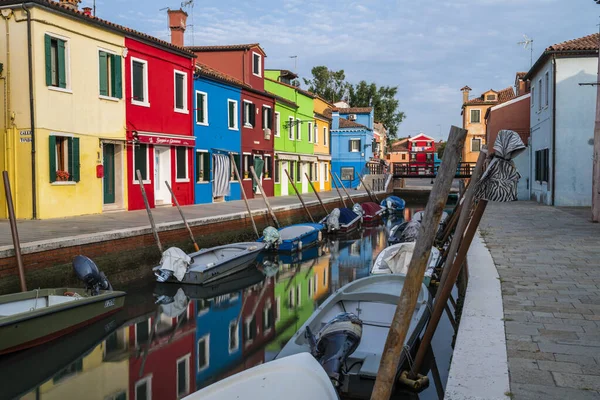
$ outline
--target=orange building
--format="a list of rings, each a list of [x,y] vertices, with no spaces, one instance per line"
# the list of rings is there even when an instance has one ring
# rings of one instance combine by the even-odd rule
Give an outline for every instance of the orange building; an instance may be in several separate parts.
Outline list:
[[[389,163],[409,163],[410,159],[409,154],[409,138],[400,138],[391,145],[386,157]]]

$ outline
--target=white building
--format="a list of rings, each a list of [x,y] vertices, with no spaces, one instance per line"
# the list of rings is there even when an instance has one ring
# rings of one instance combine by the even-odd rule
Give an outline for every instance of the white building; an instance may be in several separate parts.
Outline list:
[[[548,47],[524,78],[531,82],[531,113],[530,117],[531,135],[530,143],[531,159],[531,175],[530,195],[532,199],[548,205],[563,206],[590,206],[592,197],[592,166],[594,126],[597,86],[579,84],[597,82],[599,34],[593,34],[585,37],[568,41]]]

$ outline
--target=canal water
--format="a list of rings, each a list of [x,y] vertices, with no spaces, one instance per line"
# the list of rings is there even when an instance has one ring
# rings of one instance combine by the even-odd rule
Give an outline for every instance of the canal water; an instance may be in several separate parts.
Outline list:
[[[127,291],[125,306],[119,313],[48,344],[0,360],[0,376],[2,380],[0,399],[41,399],[160,400],[177,399],[236,373],[271,360],[321,303],[337,289],[354,280],[368,276],[370,268],[377,255],[387,246],[387,235],[393,225],[403,221],[401,216],[377,226],[364,228],[340,240],[330,240],[319,248],[308,249],[294,257],[267,257],[259,259],[256,266],[226,282],[207,287],[160,284],[149,282],[117,288]],[[451,357],[454,332],[445,313],[432,344],[441,380],[440,385],[445,388]],[[430,387],[418,395],[400,394],[397,399],[439,399],[433,375],[429,371]],[[417,204],[408,206],[403,219],[409,219],[413,213],[425,207]]]

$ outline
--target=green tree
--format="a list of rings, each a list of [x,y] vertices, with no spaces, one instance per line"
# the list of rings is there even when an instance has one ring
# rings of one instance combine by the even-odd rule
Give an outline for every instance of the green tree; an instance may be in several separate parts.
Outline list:
[[[308,90],[320,96],[329,102],[334,103],[345,99],[347,96],[349,84],[345,82],[345,75],[344,70],[334,71],[325,66],[317,66],[312,68],[311,72],[313,79],[308,79],[304,78],[304,84],[308,86]]]
[[[374,107],[374,119],[380,122],[386,127],[389,136],[393,138],[397,137],[399,124],[404,120],[405,116],[404,112],[398,110],[399,102],[396,98],[398,88],[390,86],[382,86],[378,87],[375,83],[368,83],[364,80],[355,85],[350,85],[348,101],[352,107]]]
[[[442,160],[446,145],[446,142],[438,142],[437,145],[437,153],[439,158]]]

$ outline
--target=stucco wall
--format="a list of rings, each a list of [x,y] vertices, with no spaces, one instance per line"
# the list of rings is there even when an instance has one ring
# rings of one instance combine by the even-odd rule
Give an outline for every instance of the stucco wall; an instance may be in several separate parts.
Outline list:
[[[488,150],[493,153],[493,148],[497,135],[500,130],[512,130],[519,133],[525,144],[527,144],[530,128],[530,93],[516,99],[492,108],[489,115],[486,128],[487,132],[486,142],[489,143]]]
[[[464,121],[463,127],[468,130],[467,138],[466,138],[463,150],[462,157],[462,162],[476,162],[480,152],[471,152],[471,142],[473,138],[481,138],[481,146],[487,143],[485,137],[486,133],[485,116],[487,109],[491,107],[490,105],[477,105],[475,106],[468,106],[464,108],[463,122]],[[471,110],[480,110],[480,122],[476,123],[472,123],[470,119],[471,115]]]

